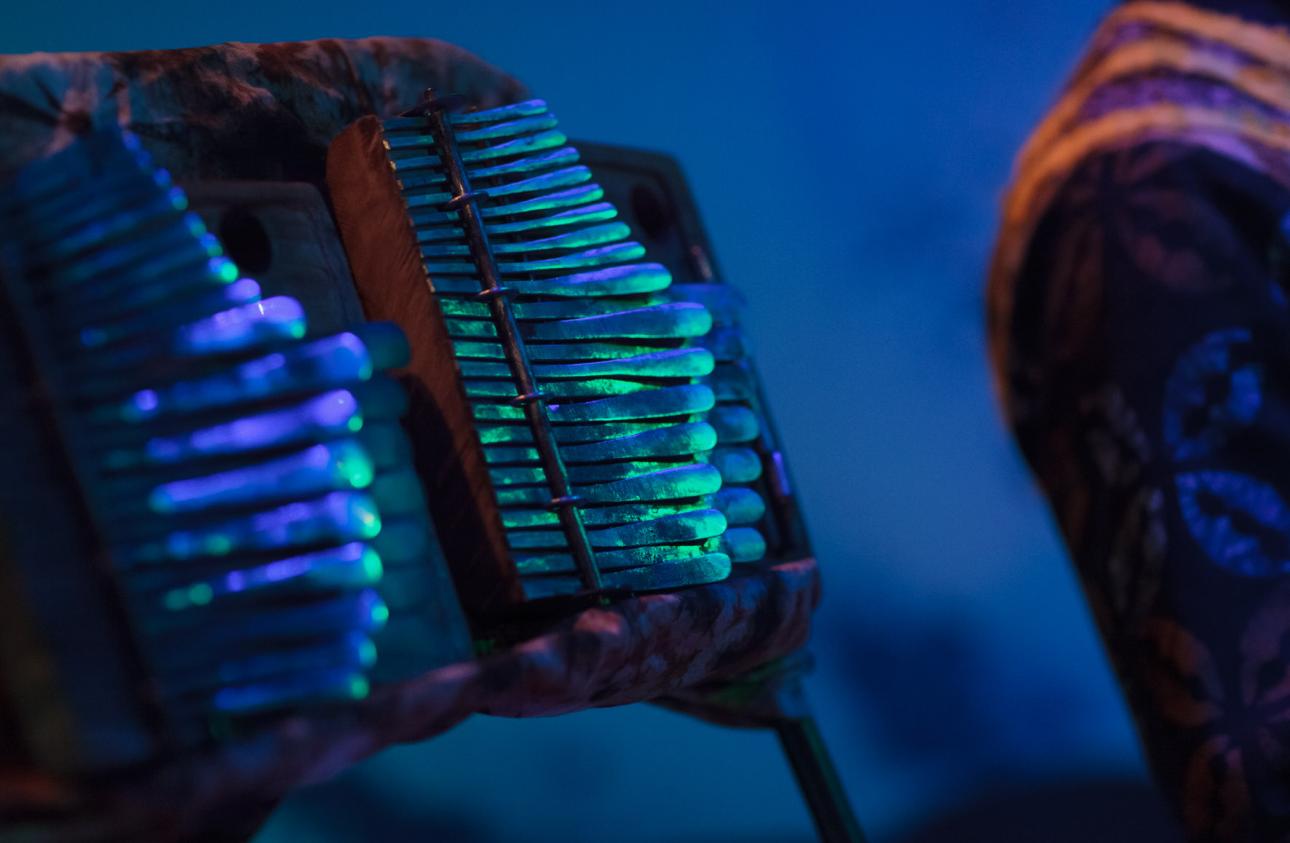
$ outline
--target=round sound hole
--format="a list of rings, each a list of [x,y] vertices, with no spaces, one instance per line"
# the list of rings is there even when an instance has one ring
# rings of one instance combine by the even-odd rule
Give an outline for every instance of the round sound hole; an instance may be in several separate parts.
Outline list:
[[[233,207],[224,214],[219,226],[218,235],[229,258],[234,261],[242,272],[250,274],[259,274],[268,270],[272,264],[272,243],[262,222],[253,212],[243,207]]]
[[[638,184],[632,189],[630,202],[635,219],[645,235],[652,240],[661,241],[669,235],[675,223],[674,215],[664,197],[654,188],[647,184]]]

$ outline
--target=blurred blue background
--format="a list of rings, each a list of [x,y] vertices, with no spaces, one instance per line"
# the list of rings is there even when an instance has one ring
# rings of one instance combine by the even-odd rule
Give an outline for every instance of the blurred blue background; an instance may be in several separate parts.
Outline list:
[[[433,36],[461,44],[518,76],[554,105],[571,136],[666,150],[679,157],[693,183],[722,264],[751,301],[748,321],[826,578],[813,647],[819,664],[809,690],[860,816],[876,841],[1170,840],[1120,699],[1049,518],[997,418],[987,373],[981,315],[984,268],[1013,152],[1052,98],[1107,2],[1037,3],[1020,0],[924,0],[918,3],[598,3],[224,0],[199,7],[142,0],[68,1],[0,8],[0,52],[180,47],[228,40],[263,41],[392,34]],[[259,841],[407,839],[455,841],[806,841],[810,823],[772,735],[718,729],[646,705],[522,723],[478,717],[431,744],[394,749],[284,805]]]

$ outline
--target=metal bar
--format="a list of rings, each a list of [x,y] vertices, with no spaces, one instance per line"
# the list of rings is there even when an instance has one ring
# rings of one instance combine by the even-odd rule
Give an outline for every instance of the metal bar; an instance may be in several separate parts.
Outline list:
[[[813,717],[809,716],[786,717],[776,722],[775,729],[782,748],[791,765],[800,789],[809,807],[821,843],[865,843],[865,838]]]
[[[513,402],[522,407],[533,434],[552,497],[549,506],[557,512],[582,583],[588,590],[601,590],[602,580],[568,474],[551,428],[551,422],[528,357],[527,351],[489,240],[478,202],[485,194],[473,193],[447,114],[449,102],[437,99],[433,91],[428,91],[422,112],[429,122],[452,196],[446,207],[459,214],[472,257],[478,269],[482,289],[479,297],[488,304],[507,361],[519,391]]]

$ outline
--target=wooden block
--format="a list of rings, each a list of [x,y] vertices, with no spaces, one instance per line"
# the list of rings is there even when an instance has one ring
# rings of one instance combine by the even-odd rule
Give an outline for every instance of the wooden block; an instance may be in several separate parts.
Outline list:
[[[334,140],[328,156],[327,175],[332,205],[362,306],[369,319],[395,321],[405,332],[412,349],[411,362],[400,374],[411,395],[409,422],[416,463],[463,605],[474,618],[494,614],[523,601],[519,581],[506,544],[499,510],[444,321],[426,275],[404,201],[390,169],[377,117],[364,117],[349,127]]]

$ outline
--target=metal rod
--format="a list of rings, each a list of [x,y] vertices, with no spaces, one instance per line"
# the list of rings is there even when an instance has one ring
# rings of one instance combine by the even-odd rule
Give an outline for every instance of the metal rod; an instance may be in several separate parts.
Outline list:
[[[790,763],[801,791],[810,810],[821,843],[864,843],[865,838],[813,717],[808,715],[801,717],[786,717],[777,721],[774,727],[783,750]]]
[[[473,193],[447,114],[446,101],[437,100],[433,91],[427,91],[423,113],[429,123],[453,198],[446,206],[459,214],[472,255],[479,272],[482,289],[480,296],[489,306],[506,359],[518,388],[514,403],[522,408],[531,429],[552,496],[549,506],[557,512],[582,583],[588,590],[602,590],[602,580],[579,508],[579,499],[575,494],[552,430],[549,415],[538,386],[516,318],[491,247],[478,203],[484,194]]]

